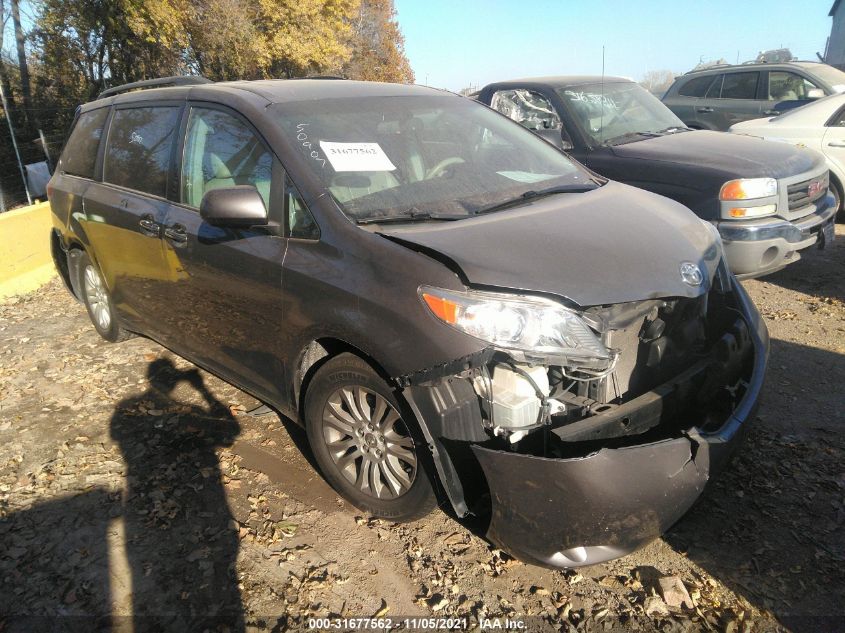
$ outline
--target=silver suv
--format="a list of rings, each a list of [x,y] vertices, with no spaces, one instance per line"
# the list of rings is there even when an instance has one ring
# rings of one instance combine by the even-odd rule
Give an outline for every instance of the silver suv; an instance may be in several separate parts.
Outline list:
[[[845,72],[820,62],[785,62],[781,63],[748,63],[737,65],[719,65],[689,72],[677,78],[661,100],[688,126],[694,129],[727,130],[731,125],[745,120],[776,115],[824,96],[845,91]]]

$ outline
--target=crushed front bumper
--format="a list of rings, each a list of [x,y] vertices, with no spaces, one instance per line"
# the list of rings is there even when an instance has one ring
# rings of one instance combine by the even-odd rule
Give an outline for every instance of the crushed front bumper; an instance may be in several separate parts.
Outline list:
[[[491,449],[475,444],[472,450],[484,471],[491,495],[493,513],[487,535],[494,543],[525,561],[551,567],[569,567],[594,564],[627,554],[661,535],[688,510],[701,494],[709,480],[722,468],[739,439],[746,423],[754,414],[765,375],[769,342],[765,324],[743,289],[737,283],[736,294],[753,343],[753,365],[745,394],[732,413],[717,431],[706,433],[692,425],[678,437],[623,448],[603,448],[587,456],[569,459],[553,459]]]

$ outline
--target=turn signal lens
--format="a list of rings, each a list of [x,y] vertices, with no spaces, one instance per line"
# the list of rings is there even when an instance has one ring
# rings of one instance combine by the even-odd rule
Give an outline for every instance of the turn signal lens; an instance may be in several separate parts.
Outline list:
[[[453,325],[457,322],[457,314],[458,304],[445,298],[426,293],[421,293],[427,305],[436,316],[448,324]]]
[[[728,211],[731,218],[747,218],[767,216],[775,214],[776,210],[776,204],[771,204],[769,205],[764,205],[744,208],[738,207],[732,208]]]
[[[726,182],[721,188],[720,195],[720,200],[743,200],[761,198],[773,196],[777,194],[777,181],[772,178],[759,178],[755,179],[739,179]]]

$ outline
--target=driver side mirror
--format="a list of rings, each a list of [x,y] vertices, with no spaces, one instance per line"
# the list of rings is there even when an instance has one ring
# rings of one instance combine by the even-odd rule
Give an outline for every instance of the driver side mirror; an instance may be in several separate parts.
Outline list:
[[[812,100],[819,99],[825,96],[824,91],[819,88],[812,88],[807,93],[807,98]]]
[[[202,199],[200,207],[200,216],[210,225],[227,228],[247,228],[255,226],[264,226],[268,225],[267,211],[262,198],[255,187],[250,185],[240,185],[236,186],[213,189],[205,193]]]

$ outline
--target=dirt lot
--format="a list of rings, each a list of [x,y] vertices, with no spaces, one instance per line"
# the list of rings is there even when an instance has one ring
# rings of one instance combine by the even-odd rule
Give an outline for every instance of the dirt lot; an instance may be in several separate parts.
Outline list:
[[[143,338],[111,346],[97,337],[83,310],[57,282],[0,306],[0,631],[75,630],[282,630],[307,627],[309,616],[461,616],[472,626],[511,616],[531,630],[756,631],[845,631],[845,451],[845,227],[839,225],[836,245],[768,278],[745,284],[765,316],[772,336],[770,372],[760,412],[731,468],[666,536],[623,560],[572,571],[551,571],[516,562],[441,510],[407,525],[365,519],[335,495],[315,472],[304,449],[304,433],[274,415],[252,418],[242,413],[256,404],[250,397]],[[658,587],[660,576],[678,576],[689,593],[692,606],[667,606]]]

